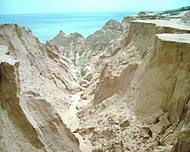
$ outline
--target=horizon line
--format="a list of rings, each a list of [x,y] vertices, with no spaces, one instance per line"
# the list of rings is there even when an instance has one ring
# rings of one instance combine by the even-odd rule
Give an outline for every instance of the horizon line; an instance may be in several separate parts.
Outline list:
[[[173,10],[180,9],[186,7],[190,7],[190,5],[186,6],[184,6],[171,9],[167,9],[153,10],[127,10],[129,11],[124,10],[106,11],[73,11],[57,12],[34,12],[18,13],[12,14],[14,13],[0,13],[0,15],[38,15],[53,14],[62,14],[66,13],[64,14],[79,13],[126,13],[124,12],[130,13],[128,12],[132,13],[147,12],[160,12]]]
[[[80,13],[130,13],[128,12],[133,13],[137,13],[142,11],[96,11],[98,12],[94,11],[75,11],[77,12],[74,11],[72,12],[54,12],[40,13],[34,13],[36,12],[32,13],[14,13],[16,14],[10,13],[4,13],[0,14],[1,15],[39,15],[54,14],[65,14]],[[146,11],[149,12],[160,12],[158,11]]]

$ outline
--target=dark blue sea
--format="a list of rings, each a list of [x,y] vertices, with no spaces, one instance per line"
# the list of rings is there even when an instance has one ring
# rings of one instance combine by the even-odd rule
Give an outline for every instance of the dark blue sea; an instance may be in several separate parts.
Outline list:
[[[59,32],[61,30],[67,34],[75,32],[77,32],[81,34],[86,37],[93,33],[102,27],[108,20],[113,19],[117,20],[121,22],[123,18],[123,17],[135,14],[134,12],[110,12],[108,13],[74,13],[52,14],[40,14],[10,15],[0,15],[0,24],[8,23],[10,24],[12,23],[24,26],[31,29],[34,35],[38,37],[40,41],[44,42],[51,39],[56,36]]]

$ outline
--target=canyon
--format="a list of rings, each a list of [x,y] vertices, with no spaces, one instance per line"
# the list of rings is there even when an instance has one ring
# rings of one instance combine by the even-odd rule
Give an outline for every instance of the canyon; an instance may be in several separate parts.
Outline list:
[[[115,20],[108,21],[102,28],[86,38],[78,33],[72,33],[68,35],[61,31],[51,40],[45,43],[41,43],[38,38],[33,35],[31,30],[14,24],[6,24],[0,25],[0,146],[0,152],[97,152],[190,152],[190,7],[185,7],[178,10],[158,13],[150,12],[140,12],[138,15],[125,17],[121,23]]]

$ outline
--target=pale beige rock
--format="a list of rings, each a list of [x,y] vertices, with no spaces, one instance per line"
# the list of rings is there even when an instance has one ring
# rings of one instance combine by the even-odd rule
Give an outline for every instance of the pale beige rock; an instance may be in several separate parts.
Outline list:
[[[6,56],[1,55],[1,81],[1,114],[1,122],[4,124],[1,127],[1,148],[5,151],[11,152],[13,151],[17,152],[22,150],[27,152],[30,151],[50,151],[54,152],[63,151],[80,151],[78,141],[62,121],[59,112],[61,115],[61,110],[65,110],[68,108],[71,101],[68,97],[68,94],[80,90],[76,80],[72,71],[67,71],[70,69],[62,68],[60,63],[49,58],[45,48],[40,43],[32,34],[30,31],[27,31],[23,28],[16,25],[0,25],[0,31],[1,39],[0,44],[8,46],[11,56],[19,61],[19,67],[11,60]],[[13,146],[9,146],[13,143]]]
[[[177,142],[173,148],[172,152],[188,152],[190,149],[190,133],[189,135],[190,127],[189,121],[190,117],[189,104],[190,103],[188,98],[186,105],[184,106],[186,106],[184,112],[185,118],[183,126],[179,133],[179,135],[177,141]]]
[[[76,65],[78,66],[85,63],[82,62],[84,61],[81,61],[82,54],[87,51],[87,48],[85,43],[85,39],[81,34],[77,33],[72,33],[68,35],[64,34],[61,30],[60,33],[54,38],[47,43],[49,43],[57,46],[63,55],[69,59],[76,67]]]
[[[0,98],[1,104],[0,111],[1,115],[0,120],[1,123],[0,128],[0,134],[1,138],[0,145],[1,151],[19,151],[23,150],[28,151],[40,151],[45,150],[45,148],[43,144],[40,140],[38,136],[37,132],[27,118],[23,111],[23,110],[20,105],[20,90],[19,77],[18,72],[19,62],[17,61],[12,57],[11,57],[1,54],[0,61]]]
[[[90,49],[91,52],[86,55],[89,57],[91,57],[96,55],[100,52],[104,50],[108,43],[112,40],[119,38],[122,33],[122,27],[120,23],[114,20],[110,20],[105,24],[101,30],[99,30],[93,34],[87,37],[86,41],[85,42]]]
[[[99,82],[97,83],[96,88],[94,100],[94,103],[97,104],[113,95],[115,93],[116,93],[124,88],[129,85],[130,82],[133,77],[133,75],[138,66],[138,63],[132,63],[125,65],[125,64],[120,66],[122,67],[116,67],[119,68],[115,71],[117,72],[113,72],[109,71],[112,70],[112,67],[107,64],[106,64],[101,73],[100,76]],[[112,66],[117,64],[116,63],[112,65]],[[127,74],[127,78],[126,76]]]
[[[189,120],[190,62],[190,26],[184,22],[185,14],[188,8],[187,7],[178,10],[168,11],[158,13],[150,12],[142,12],[138,15],[130,17],[126,17],[121,23],[113,20],[107,22],[103,28],[91,35],[86,39],[79,34],[75,33],[68,35],[61,32],[52,40],[45,44],[41,44],[37,39],[33,37],[31,31],[14,25],[2,25],[0,29],[0,51],[16,58],[21,65],[17,68],[17,61],[13,58],[9,59],[2,56],[10,66],[17,71],[16,77],[20,76],[18,80],[13,79],[13,83],[19,81],[19,85],[13,84],[19,88],[14,100],[18,99],[18,115],[22,118],[27,129],[20,129],[23,125],[20,120],[14,119],[14,122],[8,114],[15,111],[9,108],[11,104],[8,105],[1,101],[1,115],[0,120],[3,124],[0,128],[0,143],[6,151],[20,150],[20,143],[25,151],[49,151],[79,151],[79,147],[82,152],[100,151],[104,152],[126,152],[130,151],[137,152],[167,152],[171,151],[180,152],[189,152]],[[2,98],[7,98],[7,91],[1,87],[0,92],[4,92]],[[16,142],[15,138],[9,141],[10,136],[19,137],[19,142]],[[2,72],[7,76],[11,76],[15,74],[7,75],[10,72]],[[18,121],[17,128],[12,123]],[[10,142],[14,143],[13,147],[8,146]],[[65,128],[64,122],[70,130]],[[2,83],[10,83],[7,80]],[[77,140],[73,135],[73,134],[79,139]],[[15,70],[11,70],[13,74]],[[11,85],[7,85],[9,89]]]
[[[42,47],[44,47],[46,51],[49,58],[55,61],[59,62],[60,60],[61,53],[57,47],[54,45],[49,44],[51,43],[47,43]]]
[[[96,85],[95,95],[92,103],[80,111],[81,126],[83,131],[78,130],[81,135],[89,137],[95,148],[100,150],[100,141],[104,143],[105,141],[105,147],[101,147],[103,151],[114,149],[118,151],[124,149],[121,147],[117,150],[115,143],[119,142],[118,139],[121,135],[125,136],[129,139],[122,138],[122,142],[126,150],[137,151],[165,151],[163,150],[171,151],[182,125],[184,114],[184,106],[188,98],[190,92],[189,87],[189,52],[190,34],[180,34],[183,33],[189,33],[189,26],[180,26],[181,23],[176,25],[168,26],[169,21],[146,21],[133,21],[127,38],[126,44],[127,46],[121,48],[118,53],[109,60],[106,60],[107,62],[102,69],[99,79]],[[110,127],[110,125],[117,125],[119,122],[113,118],[123,114],[118,111],[125,108],[126,112],[128,107],[130,109],[126,115],[130,115],[130,125],[123,130],[119,127],[110,129],[115,133],[115,137],[111,140],[106,139],[106,135],[101,132],[99,137],[93,130],[86,128],[98,127],[100,132],[104,131],[106,127]],[[183,140],[179,138],[179,142],[177,147],[180,147],[180,150],[187,149],[189,143],[187,142],[186,147],[179,144]],[[108,123],[104,117],[108,116],[110,111],[113,116],[109,116]],[[141,128],[149,128],[142,132]],[[173,33],[171,34],[156,34],[158,33]],[[129,56],[130,52],[134,52],[132,56]],[[142,122],[145,122],[149,127],[145,126]],[[181,124],[175,128],[178,123]],[[133,128],[138,128],[137,130]]]

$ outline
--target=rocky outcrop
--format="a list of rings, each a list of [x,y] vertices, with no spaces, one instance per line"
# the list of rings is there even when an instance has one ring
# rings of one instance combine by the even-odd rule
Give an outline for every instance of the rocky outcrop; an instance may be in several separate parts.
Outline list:
[[[180,152],[188,152],[190,149],[189,123],[190,77],[190,28],[186,21],[188,20],[188,13],[183,17],[189,7],[185,7],[183,12],[176,10],[168,11],[162,13],[142,12],[135,16],[125,18],[122,23],[112,20],[108,21],[103,28],[86,38],[76,32],[66,36],[62,31],[53,39],[45,44],[41,44],[32,34],[30,30],[14,25],[0,25],[0,49],[1,53],[0,60],[0,123],[0,151],[46,151],[51,152],[64,151],[69,152],[73,151],[94,152],[100,151],[119,152],[131,151]]]
[[[114,20],[110,20],[105,24],[101,30],[99,30],[93,34],[88,37],[87,36],[86,43],[87,45],[90,49],[90,53],[86,56],[91,57],[96,55],[100,52],[104,50],[108,43],[112,40],[116,39],[120,37],[122,33],[122,27],[120,23]]]
[[[60,61],[61,53],[59,49],[54,45],[52,45],[49,43],[46,44],[42,47],[44,47],[49,58],[57,62],[59,62]]]
[[[94,98],[95,105],[106,99],[112,96],[119,91],[120,91],[126,87],[124,86],[128,86],[133,76],[135,70],[137,69],[138,65],[137,63],[132,63],[128,64],[126,63],[122,63],[121,67],[118,67],[117,72],[111,72],[113,64],[112,65],[106,64],[101,72],[98,83],[96,85],[96,90]],[[115,64],[117,64],[116,62]],[[127,74],[127,78],[126,76]]]
[[[81,65],[76,63],[80,62],[79,61],[79,58],[84,60],[85,59],[88,59],[96,55],[100,52],[104,50],[108,43],[112,40],[116,39],[120,37],[122,32],[122,27],[120,23],[114,20],[110,20],[99,30],[86,38],[86,39],[81,35],[77,33],[72,33],[69,35],[64,34],[62,31],[53,39],[48,42],[55,45],[63,52],[63,53],[65,56],[71,58],[71,59],[75,64],[76,65]],[[85,60],[82,64],[86,63]]]
[[[190,138],[189,134],[190,128],[189,121],[190,123],[189,118],[190,120],[189,104],[190,102],[188,101],[187,100],[185,107],[184,116],[185,118],[183,126],[179,133],[179,135],[176,143],[174,147],[173,148],[172,152],[188,152],[190,149]]]
[[[64,56],[70,60],[75,66],[78,70],[79,72],[76,74],[80,77],[84,79],[79,83],[83,86],[86,86],[89,81],[91,81],[92,77],[92,76],[97,68],[96,65],[98,64],[97,61],[99,61],[99,56],[102,56],[102,52],[109,47],[112,43],[123,35],[123,28],[119,22],[114,20],[110,20],[99,30],[94,33],[86,38],[86,39],[81,35],[77,33],[73,33],[69,35],[64,34],[62,31],[53,39],[48,42],[49,43],[57,46]],[[96,66],[91,66],[91,65],[95,65]],[[114,54],[114,49],[113,52]]]
[[[66,126],[60,117],[64,118],[60,110],[65,110],[68,108],[71,101],[68,97],[70,92],[74,92],[80,89],[74,76],[67,66],[60,61],[58,61],[58,56],[55,57],[55,53],[51,54],[47,48],[40,44],[40,42],[34,37],[30,31],[16,25],[0,25],[0,37],[1,39],[0,44],[4,46],[0,48],[3,52],[11,56],[1,55],[0,73],[1,73],[0,89],[1,109],[1,142],[1,150],[10,152],[15,151],[50,151],[54,152],[61,151],[79,151],[79,144],[77,139]],[[14,58],[18,60],[14,62]]]
[[[106,62],[107,62],[102,70],[99,81],[97,84],[97,91],[100,83],[103,86],[107,86],[108,88],[112,88],[111,91],[102,88],[103,90],[107,90],[110,94],[112,92],[110,91],[117,92],[113,90],[117,88],[116,86],[112,86],[113,81],[115,81],[116,76],[111,76],[116,74],[111,70],[115,69],[115,70],[118,76],[119,74],[117,73],[120,73],[118,69],[114,68],[114,66],[114,65],[118,65],[124,72],[124,66],[128,66],[128,63],[133,62],[138,62],[146,56],[146,53],[150,52],[153,47],[154,43],[156,37],[154,36],[158,33],[189,33],[190,31],[187,29],[178,29],[178,28],[174,26],[172,27],[164,25],[163,24],[168,22],[166,21],[162,21],[163,23],[158,25],[158,21],[149,21],[141,20],[137,21],[132,21],[131,24],[129,33],[123,46],[119,45],[121,46],[116,55],[112,55]],[[107,75],[106,77],[112,79],[110,78],[114,77],[114,79],[107,82],[107,84],[104,84],[102,73],[104,73],[104,76]],[[98,91],[97,95],[102,97],[104,96],[100,93],[105,93],[106,95],[106,91]],[[107,65],[109,65],[108,68],[110,71],[105,72],[105,69]],[[109,55],[109,51],[106,51],[105,55]],[[115,84],[119,85],[118,80]],[[100,63],[100,57],[97,62]],[[111,60],[115,60],[112,64]],[[97,96],[95,94],[95,100]],[[122,83],[123,79],[121,82]]]
[[[140,20],[131,22],[130,30],[124,46],[119,50],[117,54],[111,57],[103,67],[94,92],[95,96],[90,104],[79,112],[79,116],[81,119],[81,129],[77,130],[81,135],[89,137],[95,148],[104,151],[108,149],[110,150],[121,151],[125,149],[133,151],[162,151],[166,150],[171,151],[172,146],[175,145],[173,149],[177,151],[183,151],[185,152],[189,150],[188,133],[188,125],[187,121],[188,117],[187,110],[187,106],[189,99],[190,86],[189,79],[189,46],[190,38],[188,33],[190,28],[182,23],[178,24],[170,24],[174,21],[155,20],[151,21]],[[112,132],[112,139],[103,140],[105,146],[101,148],[99,144],[102,138],[106,139],[107,135],[103,135],[102,134],[106,129],[111,130],[108,132]],[[121,136],[126,136],[140,145],[131,147],[128,140],[118,138]],[[130,118],[121,122],[117,120],[124,115],[129,115]],[[118,117],[118,119],[113,118],[110,126],[109,118],[110,112],[111,110],[113,117]],[[127,125],[126,129],[121,129],[125,121]],[[129,110],[126,114],[122,114],[122,109]],[[135,139],[128,134],[135,134]],[[139,142],[146,142],[146,143],[141,145]],[[95,128],[92,128],[92,123],[94,124]],[[177,145],[175,144],[177,138],[178,137]],[[135,130],[135,126],[140,129]],[[184,121],[187,123],[183,126]],[[134,127],[130,125],[134,123]],[[146,125],[144,127],[143,121]],[[103,136],[97,136],[99,134]],[[122,143],[121,145],[116,143]]]
[[[124,19],[120,25],[115,23],[113,24],[110,23],[109,29],[118,29],[111,33],[119,33],[116,31],[120,31],[120,36],[117,36],[105,43],[108,43],[102,47],[101,51],[95,55],[88,55],[87,60],[91,64],[83,66],[80,71],[87,71],[88,75],[90,73],[94,76],[92,80],[97,79],[103,66],[110,60],[114,59],[119,58],[119,60],[124,60],[126,59],[132,61],[138,61],[145,57],[147,52],[151,49],[155,39],[155,34],[164,33],[189,33],[189,27],[184,24],[185,23],[180,22],[176,22],[176,20],[173,20],[174,16],[165,16],[154,13],[146,13],[143,15],[138,15],[124,18]],[[96,42],[101,40],[101,44],[104,41],[100,39],[105,39],[104,36],[98,33],[99,36],[97,40],[93,38],[92,44],[97,44]],[[96,31],[94,34],[88,37],[96,37]],[[90,49],[93,52],[97,52],[96,50]],[[102,32],[104,28],[102,28],[101,32]],[[125,50],[128,50],[127,54]],[[94,46],[91,48],[95,48]],[[109,21],[112,22],[114,21]],[[104,45],[99,45],[102,46]]]
[[[0,119],[1,123],[0,131],[1,139],[1,151],[19,151],[23,150],[28,151],[30,150],[37,151],[45,150],[45,148],[38,136],[36,131],[27,118],[22,109],[20,101],[20,88],[18,70],[19,62],[17,61],[12,57],[11,57],[1,54],[0,65],[0,94],[1,108],[0,106],[1,115]]]
[[[139,93],[136,101],[135,108],[136,113],[141,115],[147,118],[152,116],[159,112],[168,112],[168,117],[171,123],[175,125],[180,122],[184,110],[184,106],[189,95],[188,77],[189,73],[187,69],[189,64],[187,59],[189,54],[188,50],[189,50],[189,34],[159,34],[155,40],[154,47],[151,52],[147,57],[144,62],[139,69],[141,72],[137,74],[139,78],[135,81],[138,81],[136,88],[139,88]],[[182,83],[181,79],[186,81],[183,85]],[[140,74],[143,71],[147,73]],[[151,109],[147,108],[151,105]]]
[[[125,18],[122,20],[122,26],[124,31],[129,31],[130,25],[131,21],[140,20],[167,20],[170,18],[166,16],[163,16],[159,14],[152,12],[139,12],[138,15],[130,16],[123,17]]]
[[[58,47],[62,54],[66,57],[76,66],[76,65],[78,66],[82,64],[84,62],[79,59],[87,48],[86,47],[85,42],[85,38],[80,34],[76,33],[72,33],[69,35],[67,35],[61,31],[60,32],[56,37],[49,41],[49,43],[54,45]]]
[[[137,49],[142,58],[147,55],[146,54],[153,46],[155,39],[155,34],[166,33],[190,33],[190,28],[182,24],[181,25],[174,23],[172,25],[172,21],[158,20],[152,20],[154,21],[146,20],[135,20],[137,21],[132,21],[130,25],[130,30],[126,41],[126,45],[129,45],[129,43],[132,43]]]

